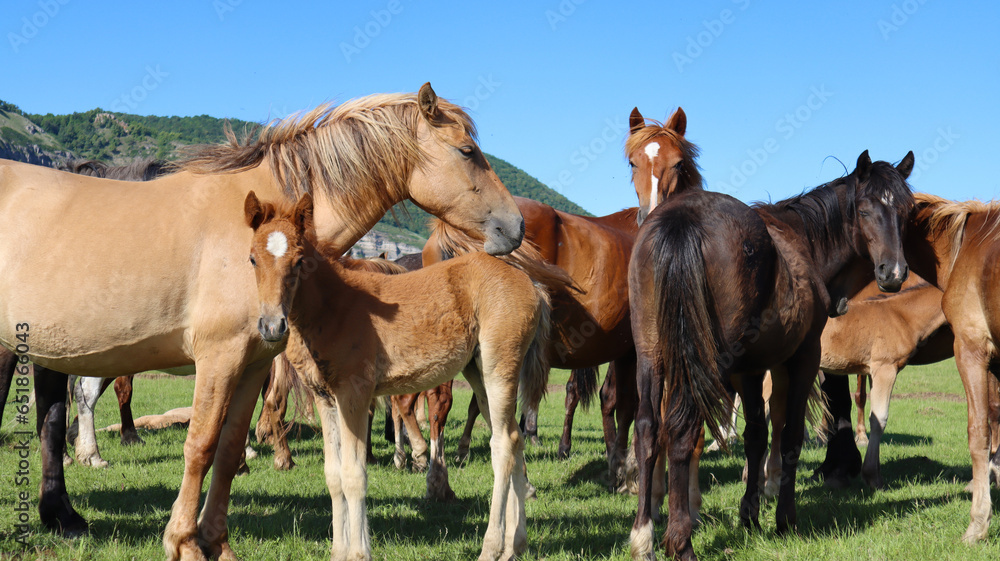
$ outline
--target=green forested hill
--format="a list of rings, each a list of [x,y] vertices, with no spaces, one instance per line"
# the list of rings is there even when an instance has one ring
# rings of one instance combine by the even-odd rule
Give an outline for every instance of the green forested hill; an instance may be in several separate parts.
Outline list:
[[[214,143],[224,140],[223,127],[226,120],[205,115],[186,117],[141,116],[94,109],[86,112],[64,115],[23,113],[16,105],[0,101],[0,140],[15,146],[36,145],[48,152],[67,151],[77,158],[99,160],[120,166],[137,158],[177,159],[184,146]],[[487,154],[487,158],[501,180],[513,194],[541,201],[563,211],[588,215],[584,209],[515,166],[497,157]],[[404,203],[383,218],[380,225],[390,232],[397,228],[418,234],[422,238],[427,238],[429,215],[409,203]],[[230,118],[233,129],[239,134],[255,124]]]

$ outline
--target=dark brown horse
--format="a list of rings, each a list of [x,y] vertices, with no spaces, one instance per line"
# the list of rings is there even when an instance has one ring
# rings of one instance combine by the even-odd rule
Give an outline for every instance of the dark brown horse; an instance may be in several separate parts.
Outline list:
[[[914,163],[910,152],[897,168],[885,162],[872,163],[866,150],[851,174],[787,201],[752,208],[727,195],[700,191],[684,192],[640,213],[649,215],[638,236],[630,262],[629,286],[633,332],[638,356],[637,385],[640,397],[636,420],[636,453],[639,466],[639,505],[631,536],[632,555],[634,559],[655,560],[651,504],[654,461],[665,445],[669,464],[669,521],[663,541],[668,555],[695,560],[691,542],[692,520],[689,498],[689,471],[697,441],[706,421],[716,437],[727,414],[727,381],[734,383],[743,401],[747,423],[744,435],[749,473],[747,489],[741,502],[740,517],[746,527],[759,527],[758,475],[767,446],[762,383],[764,372],[769,369],[775,384],[770,406],[784,405],[786,421],[782,437],[783,476],[777,504],[777,530],[782,534],[795,527],[795,475],[803,438],[808,396],[819,369],[821,335],[829,314],[834,311],[827,286],[855,260],[871,259],[881,289],[898,292],[908,273],[902,250],[902,229],[913,207],[913,196],[905,181]]]

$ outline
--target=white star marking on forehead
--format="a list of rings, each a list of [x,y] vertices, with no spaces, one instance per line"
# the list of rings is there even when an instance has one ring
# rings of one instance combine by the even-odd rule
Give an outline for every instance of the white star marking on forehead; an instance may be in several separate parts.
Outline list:
[[[288,240],[283,232],[275,231],[268,236],[266,249],[275,257],[280,258],[285,254],[288,248]]]
[[[882,195],[881,202],[887,206],[891,206],[892,205],[894,201],[894,197],[892,193],[891,193],[886,192],[883,196]]]
[[[653,141],[646,145],[644,149],[645,154],[648,156],[651,162],[654,160],[658,153],[660,146],[658,142]]]

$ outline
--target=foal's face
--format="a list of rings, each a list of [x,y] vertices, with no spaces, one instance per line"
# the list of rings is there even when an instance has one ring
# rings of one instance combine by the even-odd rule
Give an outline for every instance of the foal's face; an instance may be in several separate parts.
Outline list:
[[[683,137],[686,129],[686,116],[680,107],[662,128],[666,131],[639,142],[627,155],[632,174],[632,179],[639,202],[638,222],[641,224],[644,218],[680,187],[684,154],[676,141],[676,137]],[[631,136],[646,128],[645,120],[635,108],[630,117]]]
[[[854,173],[859,183],[857,189],[859,196],[856,201],[859,241],[859,247],[866,249],[875,267],[875,277],[880,290],[887,292],[898,292],[908,275],[908,267],[902,250],[903,230],[910,210],[913,206],[908,187],[905,191],[898,188],[898,183],[904,184],[913,166],[913,155],[911,151],[895,169],[883,163],[875,164],[884,166],[879,173],[871,173],[872,165],[866,150],[859,159],[858,167]],[[897,188],[893,190],[891,183],[897,183]],[[896,200],[905,196],[910,200]],[[896,173],[900,177],[890,177]]]
[[[275,216],[276,211],[273,205],[259,202],[253,192],[248,195],[245,205],[247,222],[254,230],[249,259],[254,269],[260,304],[260,314],[257,327],[262,337],[269,342],[281,342],[288,334],[288,315],[298,287],[304,254],[304,224],[311,219],[312,197],[304,196],[291,215]]]

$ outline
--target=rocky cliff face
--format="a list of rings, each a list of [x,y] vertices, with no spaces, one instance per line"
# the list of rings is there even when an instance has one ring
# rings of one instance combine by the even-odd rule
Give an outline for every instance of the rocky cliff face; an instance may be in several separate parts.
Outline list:
[[[394,260],[406,254],[415,253],[419,253],[422,248],[399,242],[393,241],[380,232],[375,231],[371,231],[355,244],[351,251],[351,257],[358,258],[364,258],[377,257],[385,253],[388,260]]]
[[[65,151],[51,151],[43,149],[37,145],[15,145],[0,138],[0,158],[23,162],[50,167],[57,167],[74,158],[72,153]]]

